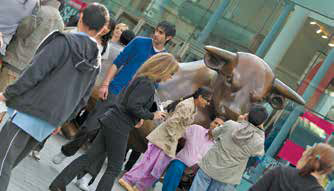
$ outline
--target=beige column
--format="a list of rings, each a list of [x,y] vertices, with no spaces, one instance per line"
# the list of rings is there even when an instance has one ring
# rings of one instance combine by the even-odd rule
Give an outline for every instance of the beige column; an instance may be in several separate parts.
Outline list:
[[[269,50],[268,51],[264,58],[264,59],[271,67],[274,70],[281,61],[292,43],[296,37],[299,33],[305,22],[308,16],[309,12],[309,11],[301,7],[297,6],[295,6],[295,10],[292,12],[287,21],[281,32],[279,34]]]

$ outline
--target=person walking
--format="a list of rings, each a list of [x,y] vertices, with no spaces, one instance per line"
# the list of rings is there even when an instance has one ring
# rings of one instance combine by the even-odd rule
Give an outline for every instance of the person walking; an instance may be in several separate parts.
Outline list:
[[[266,190],[275,191],[325,191],[321,184],[324,177],[332,172],[334,168],[334,148],[328,144],[320,143],[312,147],[306,149],[303,154],[301,158],[298,162],[296,168],[287,166],[285,167],[278,167],[273,169],[269,171],[248,190],[250,191],[268,191]]]
[[[256,104],[251,105],[251,106],[248,114],[240,116],[238,122],[231,120],[224,122],[223,126],[215,128],[209,131],[209,135],[214,139],[215,143],[199,163],[199,169],[191,186],[190,191],[235,191],[235,185],[239,184],[243,173],[246,167],[248,159],[252,156],[260,156],[264,154],[264,135],[263,124],[269,115],[266,110],[262,105]]]
[[[162,119],[165,117],[165,113],[160,111],[153,113],[149,111],[152,106],[154,101],[155,88],[155,84],[169,80],[179,68],[178,63],[172,55],[167,53],[161,53],[151,57],[138,70],[127,88],[124,88],[117,101],[111,108],[98,119],[102,127],[91,147],[86,154],[82,155],[70,163],[52,182],[49,187],[51,191],[62,191],[66,190],[66,186],[78,175],[78,173],[91,164],[98,157],[106,153],[108,158],[108,165],[106,170],[97,187],[96,191],[102,191],[111,190],[115,180],[119,173],[120,173],[126,150],[128,136],[131,129],[142,119]]]
[[[10,118],[0,132],[0,191],[6,191],[10,178],[12,169],[19,164],[20,161],[27,156],[34,147],[48,136],[60,125],[75,115],[77,111],[85,105],[88,99],[94,85],[96,77],[99,71],[98,52],[97,44],[94,38],[102,31],[109,19],[109,15],[105,6],[97,3],[93,3],[82,12],[79,23],[79,33],[69,34],[58,32],[51,33],[41,44],[33,57],[30,65],[15,83],[8,86],[5,91],[0,93],[0,101],[6,101]]]
[[[167,106],[167,111],[172,112],[171,116],[157,127],[146,137],[149,142],[148,144],[148,148],[145,152],[143,158],[139,162],[135,164],[131,170],[125,173],[119,181],[120,184],[129,191],[136,190],[144,191],[151,187],[155,181],[159,179],[165,169],[171,160],[175,158],[178,142],[189,126],[193,123],[197,108],[204,108],[211,102],[212,92],[209,88],[200,88],[191,95],[176,101]]]
[[[90,132],[100,128],[98,118],[108,110],[115,102],[115,97],[119,94],[122,89],[126,87],[138,69],[147,59],[156,54],[162,52],[166,52],[165,48],[165,44],[172,39],[176,32],[174,27],[175,26],[164,20],[163,22],[159,23],[154,34],[153,39],[144,37],[137,37],[130,42],[117,57],[106,73],[99,89],[99,100],[93,111],[91,111],[85,122],[81,127],[81,129],[75,139],[67,144],[63,145],[60,152],[53,157],[52,161],[56,164],[60,164],[68,157],[73,156],[86,141],[87,139],[87,135]]]
[[[195,171],[198,166],[197,164],[210,148],[214,144],[213,140],[209,137],[208,133],[209,129],[207,129],[199,125],[191,125],[186,131],[183,137],[185,140],[185,144],[183,148],[177,153],[175,160],[171,161],[167,169],[164,177],[162,191],[175,191],[179,185],[180,182],[185,170],[190,167]],[[210,129],[213,129],[220,125],[223,125],[224,121],[220,118],[215,118],[210,124]]]
[[[95,162],[85,169],[77,176],[77,180],[76,184],[80,189],[85,191],[89,191],[89,185],[93,183],[96,177],[102,168],[102,167],[107,156],[106,155],[102,155],[97,158],[96,158]],[[87,142],[93,142],[93,141],[97,134],[99,130],[99,125],[98,127],[94,127],[90,126],[90,129],[84,129],[79,131],[79,133],[88,133],[87,140],[80,140]],[[123,46],[128,44],[135,36],[133,32],[129,30],[125,30],[122,34],[120,38],[120,42]],[[116,56],[117,51],[119,52],[122,50],[115,50],[111,43],[109,42],[108,48],[109,46],[111,47],[106,50],[109,51],[108,58],[108,63],[112,63]],[[106,54],[102,55],[102,64],[105,60],[104,59]],[[77,144],[76,146],[77,150],[78,150],[81,144]],[[67,146],[71,144],[71,142],[66,145]],[[95,130],[92,129],[95,128]]]
[[[111,18],[109,18],[109,24],[99,34],[96,38],[98,45],[99,50],[101,53],[102,57],[103,56],[105,52],[108,48],[108,41],[110,40],[111,36],[110,34],[115,26],[115,21]],[[90,107],[94,106],[98,97],[98,89],[102,81],[103,77],[100,77],[106,72],[105,69],[106,68],[110,65],[110,62],[106,62],[104,61],[103,57],[100,59],[102,60],[99,73],[97,76],[93,90],[91,95],[87,103],[89,103],[85,106],[83,110]],[[39,143],[33,150],[31,154],[34,159],[39,160],[40,160],[40,152],[44,147],[48,139],[47,137],[43,142]],[[47,1],[55,1],[53,0],[44,0]],[[46,19],[49,17],[45,17],[42,19]],[[78,116],[80,113],[82,112],[78,112]],[[56,134],[58,132],[56,132],[52,134]],[[50,19],[51,23],[52,19]]]
[[[59,10],[58,10],[61,4],[61,0],[40,0],[40,5],[34,9],[36,16],[28,16],[23,19],[18,26],[15,34],[8,46],[6,51],[6,55],[2,58],[3,60],[3,69],[8,71],[3,73],[3,75],[10,74],[10,77],[8,76],[7,80],[3,81],[3,86],[7,86],[15,80],[19,75],[30,63],[26,61],[30,61],[34,55],[39,45],[44,38],[50,33],[54,31],[64,31],[64,24],[61,16]],[[33,152],[34,157],[39,160],[39,152]]]

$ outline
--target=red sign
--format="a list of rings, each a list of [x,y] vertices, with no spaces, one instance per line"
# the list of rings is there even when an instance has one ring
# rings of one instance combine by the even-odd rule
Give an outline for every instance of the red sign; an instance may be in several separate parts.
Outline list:
[[[82,0],[70,0],[68,3],[70,6],[79,10],[81,10],[87,7],[87,3],[86,2],[82,2]]]

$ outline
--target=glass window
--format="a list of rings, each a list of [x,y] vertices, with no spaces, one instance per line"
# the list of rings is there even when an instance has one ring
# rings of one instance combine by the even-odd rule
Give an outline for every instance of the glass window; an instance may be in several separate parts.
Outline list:
[[[141,27],[141,28],[137,35],[142,36],[151,37],[154,32],[155,28],[156,27],[151,26],[146,23]]]
[[[251,4],[246,0],[231,0],[228,6],[217,21],[208,38],[204,44],[209,44],[235,51],[242,51],[255,52],[257,48],[277,18],[283,5],[282,1],[272,0],[253,0]],[[196,41],[215,11],[224,0],[214,0],[210,1],[200,0],[145,0],[141,1],[137,0],[129,0],[125,1],[117,0],[110,0],[108,4],[116,15],[118,10],[114,10],[120,8],[138,20],[142,17],[151,26],[143,25],[138,34],[145,36],[149,36],[152,31],[149,27],[155,25],[162,20],[168,20],[176,25],[178,39],[187,43],[196,44],[195,47],[204,45]],[[193,46],[189,46],[189,51],[194,51]]]

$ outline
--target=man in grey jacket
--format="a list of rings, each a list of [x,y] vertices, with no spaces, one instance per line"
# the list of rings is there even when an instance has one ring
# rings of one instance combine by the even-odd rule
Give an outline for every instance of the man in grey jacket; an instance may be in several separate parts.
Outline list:
[[[225,122],[223,125],[209,131],[209,135],[214,139],[215,143],[199,163],[200,168],[198,171],[189,191],[207,190],[234,191],[234,186],[240,183],[241,178],[247,164],[248,160],[251,156],[260,156],[264,154],[264,136],[263,124],[269,115],[266,110],[262,105],[254,104],[251,107],[248,115],[240,116],[238,122],[230,120]]]
[[[55,129],[67,120],[72,118],[81,108],[85,106],[90,95],[100,68],[99,53],[96,38],[105,28],[109,18],[109,13],[105,6],[97,3],[93,3],[86,8],[81,14],[78,26],[78,33],[69,33],[65,34],[60,32],[51,33],[41,44],[37,50],[29,66],[15,83],[7,87],[3,93],[0,93],[0,101],[6,101],[8,108],[8,112],[11,118],[4,126],[0,133],[0,191],[5,191],[8,185],[12,169],[30,152],[32,148],[45,139]]]

